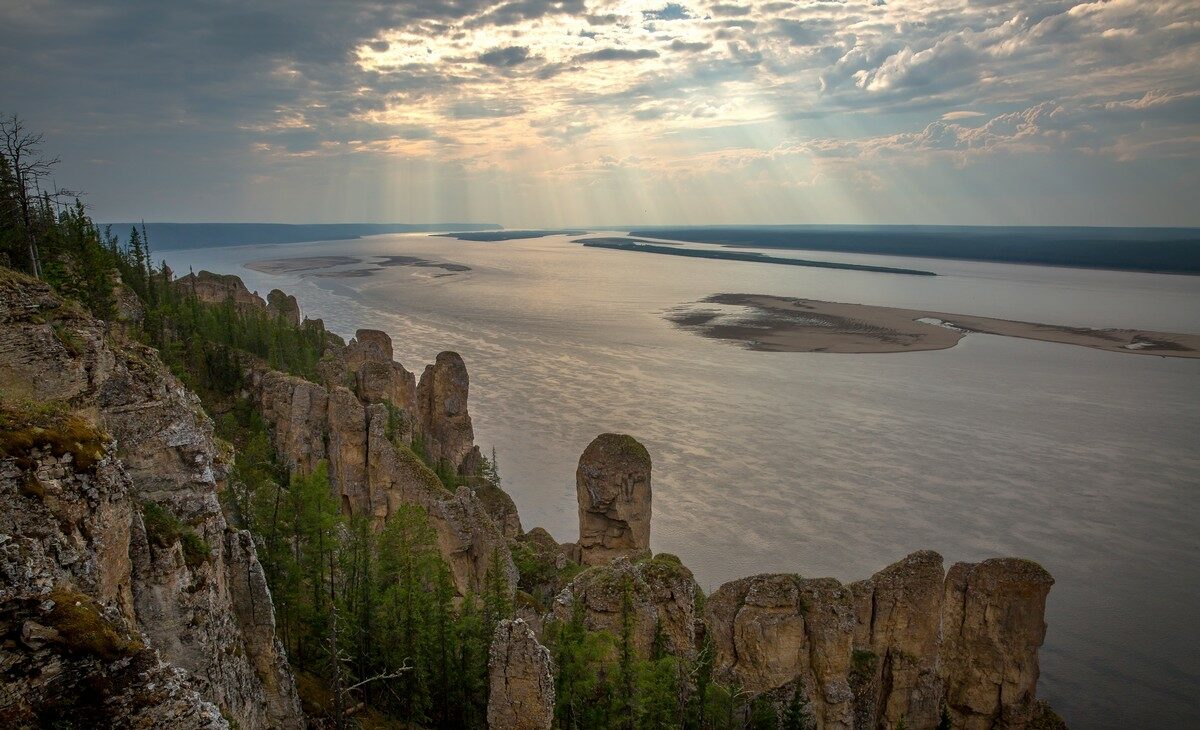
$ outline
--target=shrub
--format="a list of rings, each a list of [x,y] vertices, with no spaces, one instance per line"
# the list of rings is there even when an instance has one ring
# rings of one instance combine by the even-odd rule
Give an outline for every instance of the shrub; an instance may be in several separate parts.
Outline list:
[[[177,543],[181,543],[185,564],[194,569],[210,558],[210,546],[194,529],[181,523],[172,512],[160,504],[146,500],[142,505],[143,518],[148,539],[159,547],[168,548]]]
[[[61,402],[50,401],[18,404],[0,404],[0,457],[26,458],[33,449],[48,448],[54,456],[61,457],[69,453],[77,471],[88,471],[103,457],[108,437],[93,423],[79,416],[69,413]]]
[[[91,597],[59,586],[48,597],[56,604],[47,616],[47,623],[58,632],[64,645],[70,650],[77,653],[91,654],[108,661],[131,655],[144,648],[139,641],[123,637],[103,615],[99,606]]]

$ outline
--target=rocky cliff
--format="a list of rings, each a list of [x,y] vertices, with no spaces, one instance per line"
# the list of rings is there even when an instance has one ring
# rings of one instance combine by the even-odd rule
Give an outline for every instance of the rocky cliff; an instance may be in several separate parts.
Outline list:
[[[113,725],[177,708],[170,721],[190,726],[224,726],[227,718],[241,727],[300,727],[303,723],[290,671],[274,633],[271,601],[251,540],[226,524],[217,498],[225,467],[198,399],[165,370],[152,350],[122,340],[120,334],[54,295],[43,283],[4,271],[0,281],[0,376],[7,408],[58,409],[80,430],[93,429],[104,447],[84,453],[45,442],[45,427],[25,427],[15,415],[5,422],[4,489],[22,495],[1,505],[4,525],[24,525],[4,537],[9,549],[3,589],[6,610],[16,610],[6,627],[18,665],[39,676],[43,688],[26,696],[26,710],[36,714],[69,696],[70,686],[96,675],[117,683],[111,691],[128,697],[129,706],[113,712]],[[40,634],[44,640],[18,641],[20,633]],[[58,635],[36,628],[35,623],[54,629]]]
[[[488,721],[492,728],[550,728],[554,718],[554,665],[539,639],[544,624],[582,615],[586,628],[618,635],[629,625],[633,648],[643,657],[660,646],[692,668],[710,661],[714,681],[778,710],[799,703],[817,728],[932,730],[947,719],[955,728],[1039,728],[1054,716],[1035,696],[1046,598],[1054,579],[1041,567],[1020,559],[996,559],[944,569],[941,555],[920,551],[860,582],[769,573],[731,581],[705,599],[691,572],[675,556],[650,554],[651,458],[631,436],[603,433],[586,448],[576,471],[579,541],[560,546],[544,529],[524,531],[512,498],[476,473],[481,462],[468,409],[469,379],[462,357],[445,351],[417,378],[394,359],[392,338],[378,330],[359,330],[347,344],[331,334],[314,381],[288,375],[258,363],[249,366],[243,392],[269,424],[273,448],[286,467],[307,472],[327,461],[332,489],[344,513],[369,516],[378,527],[404,503],[424,507],[459,594],[481,593],[494,569],[517,594],[517,619],[499,622],[490,650]],[[301,727],[304,722],[285,655],[276,637],[271,599],[251,536],[226,524],[218,500],[228,465],[197,398],[168,373],[153,353],[59,298],[40,282],[0,271],[0,669],[5,683],[0,701],[15,724],[46,724],[81,714],[113,727]],[[176,284],[210,300],[301,322],[295,299],[274,290],[266,303],[235,278],[200,273]]]
[[[645,545],[631,542],[630,516],[649,516],[649,458],[631,436],[604,435],[587,448],[578,471],[581,544],[615,546],[636,556],[591,552],[598,565],[579,574],[555,598],[546,620],[567,621],[580,605],[589,629],[619,635],[625,618],[631,619],[633,643],[645,657],[657,632],[676,656],[692,659],[710,642],[715,681],[750,696],[766,698],[780,712],[796,695],[817,728],[883,730],[901,726],[916,730],[936,728],[944,717],[956,728],[1033,728],[1055,716],[1036,697],[1038,650],[1045,635],[1044,608],[1053,579],[1039,565],[1020,559],[996,559],[977,564],[959,563],[944,572],[942,556],[930,551],[917,552],[867,579],[846,585],[830,578],[807,579],[793,574],[763,574],[722,584],[697,610],[702,594],[691,574],[675,556],[637,554]],[[548,534],[540,539],[542,553],[553,553]],[[645,484],[644,511],[637,498]]]
[[[491,512],[508,497],[491,494],[499,489],[492,485],[476,490],[465,484],[451,490],[413,449],[426,449],[429,458],[470,468],[469,454],[477,454],[466,409],[467,374],[457,353],[442,353],[422,378],[421,401],[426,406],[415,408],[411,374],[392,359],[392,343],[385,333],[362,329],[344,349],[332,347],[323,372],[353,374],[358,391],[337,384],[336,376],[323,385],[267,369],[253,374],[249,393],[271,426],[276,450],[288,467],[311,472],[322,459],[328,462],[331,484],[346,514],[369,515],[378,527],[402,504],[417,504],[426,509],[460,594],[480,591],[495,556],[507,585],[516,586],[517,578],[504,532],[515,527],[510,519],[499,525]]]

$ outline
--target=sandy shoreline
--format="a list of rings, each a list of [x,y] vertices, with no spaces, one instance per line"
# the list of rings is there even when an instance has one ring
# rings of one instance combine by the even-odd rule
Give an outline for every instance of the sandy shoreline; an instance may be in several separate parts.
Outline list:
[[[740,342],[747,348],[761,351],[788,352],[874,353],[937,350],[952,347],[966,334],[973,332],[1082,346],[1114,352],[1171,357],[1200,358],[1200,335],[1124,329],[1090,329],[927,311],[751,294],[718,294],[671,312],[666,317],[680,327],[707,337]],[[742,308],[730,314],[729,307]]]

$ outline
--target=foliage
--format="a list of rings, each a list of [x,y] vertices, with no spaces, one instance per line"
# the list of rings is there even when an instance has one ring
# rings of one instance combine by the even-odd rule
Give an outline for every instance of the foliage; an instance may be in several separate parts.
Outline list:
[[[90,470],[104,455],[108,436],[89,420],[68,412],[64,404],[52,401],[46,403],[0,402],[0,457],[12,457],[22,460],[28,459],[32,450],[46,448],[56,457],[71,455],[73,466],[78,471]]]
[[[46,623],[57,631],[63,643],[69,650],[79,653],[94,655],[106,661],[110,661],[136,653],[143,648],[140,642],[122,635],[104,615],[101,607],[90,596],[59,586],[47,596],[54,605],[46,617]]]
[[[153,501],[143,501],[142,506],[143,523],[149,540],[159,547],[168,548],[177,543],[181,543],[185,564],[194,569],[210,558],[210,548],[206,541],[191,527],[185,525],[167,508]]]

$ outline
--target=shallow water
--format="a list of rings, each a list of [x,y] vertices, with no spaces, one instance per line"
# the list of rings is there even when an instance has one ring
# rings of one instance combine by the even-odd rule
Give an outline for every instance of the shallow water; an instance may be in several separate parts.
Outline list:
[[[770,253],[934,270],[939,277],[918,277],[698,259],[584,248],[565,237],[478,243],[415,235],[391,235],[351,241],[169,252],[167,259],[177,272],[193,267],[241,275],[252,289],[282,288],[297,295],[304,311],[346,337],[362,326],[391,332],[397,357],[417,373],[440,349],[458,349],[471,369],[471,409],[480,446],[497,448],[501,473],[528,529],[540,524],[562,541],[577,535],[573,467],[586,444],[601,431],[627,431],[645,442],[654,459],[653,549],[679,554],[708,591],[727,580],[758,572],[783,571],[861,579],[917,549],[936,548],[949,563],[1004,554],[1031,558],[1045,565],[1057,579],[1049,601],[1040,691],[1076,727],[1185,727],[1199,724],[1200,644],[1193,627],[1200,603],[1200,363],[973,334],[951,350],[867,355],[752,352],[677,330],[662,317],[670,308],[722,291],[775,294],[1063,324],[1200,332],[1200,277],[1193,277],[779,250]],[[472,271],[448,275],[440,268],[393,267],[361,278],[308,278],[255,272],[239,264],[260,259],[328,255],[408,255],[468,265]]]

